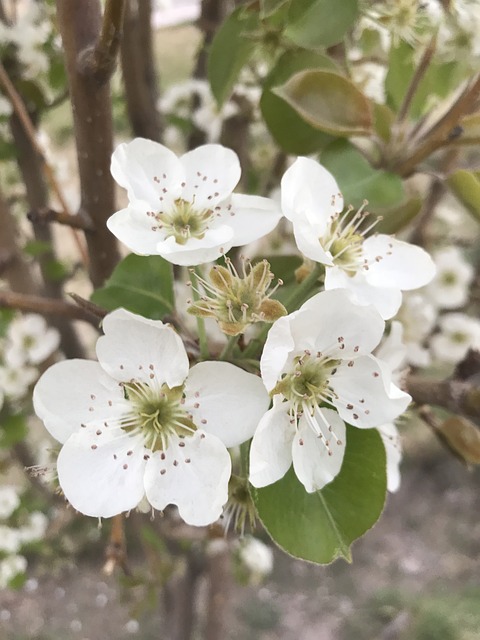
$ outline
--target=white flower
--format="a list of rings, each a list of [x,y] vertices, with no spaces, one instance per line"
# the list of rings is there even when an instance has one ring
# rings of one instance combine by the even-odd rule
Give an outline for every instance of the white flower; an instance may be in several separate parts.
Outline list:
[[[220,362],[201,362],[189,370],[188,357],[180,338],[170,326],[119,309],[106,316],[103,322],[104,335],[97,342],[98,362],[83,360],[68,360],[55,364],[43,374],[34,390],[34,408],[54,438],[63,443],[57,462],[59,482],[66,497],[77,510],[89,516],[109,517],[137,506],[145,495],[154,508],[162,510],[169,504],[177,505],[182,518],[191,525],[207,525],[218,518],[227,499],[231,465],[227,447],[235,446],[251,437],[259,419],[268,405],[268,397],[259,378],[228,363]]]
[[[0,561],[0,588],[6,588],[11,581],[18,575],[25,572],[27,567],[27,561],[23,556],[15,555],[11,555]]]
[[[18,360],[22,360],[31,364],[39,364],[43,362],[58,349],[60,341],[60,333],[54,328],[48,327],[44,318],[37,314],[28,314],[17,318],[10,324],[7,335],[7,339],[10,343],[9,348],[11,352],[17,354]],[[11,355],[13,360],[16,356]]]
[[[0,519],[5,519],[9,517],[18,507],[20,505],[19,490],[17,487],[10,485],[6,485],[0,488]]]
[[[32,367],[20,364],[11,364],[7,363],[6,366],[0,366],[0,387],[6,397],[13,400],[17,400],[25,396],[30,385],[36,380],[38,373],[36,369]]]
[[[282,209],[284,214],[293,224],[294,234],[298,248],[307,258],[325,265],[325,290],[344,288],[349,290],[358,304],[373,304],[385,320],[389,319],[397,312],[402,300],[401,291],[415,289],[427,284],[434,276],[435,268],[430,256],[421,248],[395,239],[387,235],[379,234],[363,239],[373,225],[364,230],[360,228],[365,217],[361,209],[353,218],[348,210],[340,216],[344,206],[343,197],[333,176],[323,167],[312,159],[300,157],[285,173],[282,179]]]
[[[271,548],[260,540],[251,536],[245,536],[240,543],[238,554],[241,561],[252,575],[254,579],[259,580],[272,572],[273,568],[273,553]]]
[[[386,453],[387,475],[387,488],[389,492],[395,492],[399,489],[401,479],[399,466],[402,458],[402,450],[400,437],[397,428],[394,423],[388,423],[378,428],[381,437],[385,447]]]
[[[480,321],[475,318],[470,317],[462,313],[450,313],[441,317],[439,321],[439,326],[440,332],[434,335],[431,339],[430,343],[431,349],[435,357],[442,361],[454,364],[459,362],[466,356],[468,349],[480,349]]]
[[[244,245],[265,235],[275,227],[281,215],[275,203],[267,198],[232,193],[240,178],[241,171],[238,158],[234,152],[220,145],[204,145],[179,157],[159,143],[138,138],[127,144],[121,144],[113,154],[111,168],[115,181],[128,190],[129,206],[110,217],[107,223],[110,230],[134,252],[143,255],[160,255],[168,261],[181,265],[196,265],[214,260],[234,246]]]
[[[437,316],[437,312],[434,306],[420,293],[409,293],[403,297],[402,305],[396,317],[401,323],[403,327],[403,340],[405,344],[407,361],[412,365],[422,367],[428,366],[430,362],[430,355],[428,350],[423,344],[425,340],[431,333],[435,325]]]
[[[10,553],[16,553],[19,549],[21,545],[21,537],[18,529],[10,527],[6,525],[0,525],[0,552]]]
[[[269,332],[261,360],[262,378],[267,389],[273,397],[273,407],[263,417],[253,437],[250,456],[250,482],[257,487],[268,485],[283,477],[293,462],[295,473],[308,492],[314,492],[332,480],[340,472],[345,446],[345,422],[361,428],[375,427],[391,421],[405,410],[411,398],[391,382],[387,365],[370,354],[380,341],[384,330],[384,322],[374,308],[354,305],[346,291],[321,292],[309,300],[297,311],[276,321]]]
[[[29,543],[41,539],[45,534],[48,524],[48,519],[46,515],[38,511],[30,513],[28,523],[19,529],[19,533],[22,543]]]
[[[462,253],[456,246],[451,246],[436,252],[433,256],[437,271],[435,277],[425,290],[425,293],[428,297],[438,308],[445,309],[453,309],[465,305],[468,300],[469,291],[469,287],[473,280],[474,276],[474,268],[463,257]]]

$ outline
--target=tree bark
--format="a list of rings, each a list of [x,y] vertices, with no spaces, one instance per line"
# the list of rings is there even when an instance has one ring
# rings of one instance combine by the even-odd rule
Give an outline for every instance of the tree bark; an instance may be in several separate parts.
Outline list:
[[[163,128],[162,118],[157,108],[159,93],[154,61],[151,22],[151,0],[127,0],[124,34],[121,45],[121,61],[128,115],[133,135],[160,142],[162,138]]]
[[[95,287],[100,287],[111,274],[120,258],[116,240],[106,227],[106,221],[115,210],[114,183],[110,173],[110,163],[113,145],[112,115],[110,91],[108,77],[99,81],[95,74],[90,72],[89,65],[84,65],[85,57],[95,46],[99,37],[101,26],[100,2],[96,0],[83,0],[79,2],[68,0],[56,0],[58,23],[65,52],[65,59],[73,113],[74,125],[81,190],[81,208],[93,222],[95,231],[86,235],[90,258],[90,278]]]

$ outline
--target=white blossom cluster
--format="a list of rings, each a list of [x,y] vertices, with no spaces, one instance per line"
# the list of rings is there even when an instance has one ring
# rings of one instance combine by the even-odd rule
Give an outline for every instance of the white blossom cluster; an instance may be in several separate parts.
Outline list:
[[[0,489],[0,588],[6,588],[12,580],[26,571],[27,565],[27,560],[21,553],[24,547],[43,538],[49,521],[44,514],[38,511],[33,511],[19,521],[17,517],[21,498],[21,490],[13,485],[2,485]]]
[[[43,317],[37,314],[17,315],[9,325],[5,335],[0,341],[0,409],[6,399],[15,404],[25,397],[31,384],[39,377],[39,366],[43,363],[58,349],[60,338],[58,331],[54,328],[48,327]]]
[[[383,234],[371,234],[373,227],[364,213],[346,210],[335,178],[314,160],[299,157],[282,178],[280,204],[267,198],[233,193],[241,175],[237,155],[218,144],[205,145],[178,157],[161,144],[140,139],[118,146],[112,157],[112,175],[128,193],[129,205],[109,218],[108,228],[136,254],[159,255],[174,264],[197,268],[224,255],[230,248],[256,241],[272,231],[283,215],[290,222],[297,247],[305,258],[305,269],[322,278],[324,288],[289,315],[277,301],[269,301],[270,269],[263,263],[240,276],[233,268],[214,267],[210,272],[211,286],[202,278],[210,293],[197,306],[197,315],[217,310],[222,317],[221,328],[233,337],[249,322],[252,309],[260,309],[251,321],[272,321],[260,361],[260,377],[225,361],[202,361],[191,367],[180,335],[169,325],[119,309],[106,316],[97,346],[97,361],[70,360],[55,364],[42,375],[34,390],[34,408],[53,437],[63,444],[56,464],[60,486],[74,508],[87,515],[105,518],[136,507],[146,500],[157,511],[176,504],[181,517],[191,525],[206,525],[219,519],[227,503],[232,465],[229,449],[251,440],[249,482],[257,488],[276,482],[292,467],[307,492],[315,492],[333,480],[341,470],[346,444],[346,423],[360,429],[378,428],[386,445],[390,490],[398,488],[399,444],[394,422],[408,407],[411,397],[397,386],[405,354],[395,322],[385,339],[386,322],[400,310],[403,291],[412,291],[429,283],[435,275],[435,264],[423,249]]]

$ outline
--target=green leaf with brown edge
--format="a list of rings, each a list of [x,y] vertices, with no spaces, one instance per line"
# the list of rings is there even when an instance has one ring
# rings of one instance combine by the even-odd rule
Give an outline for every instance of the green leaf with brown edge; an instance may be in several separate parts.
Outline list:
[[[480,178],[473,172],[461,169],[456,171],[447,177],[446,181],[449,188],[475,219],[480,223]]]
[[[284,100],[307,122],[315,128],[339,136],[359,136],[370,135],[372,130],[372,116],[370,102],[351,81],[342,76],[330,71],[316,70],[307,70],[296,74],[288,80],[286,84],[272,90]]]
[[[258,23],[259,16],[257,11],[249,5],[243,5],[234,10],[220,27],[216,33],[211,44],[207,64],[207,76],[211,86],[212,92],[220,107],[229,97],[240,72],[256,49],[256,42],[249,36],[258,29]]]
[[[362,430],[347,425],[347,445],[342,468],[338,476],[321,490],[314,493],[307,493],[292,469],[279,481],[269,486],[259,489],[252,488],[252,494],[260,520],[275,543],[288,553],[298,558],[320,564],[328,564],[340,556],[351,562],[351,544],[373,526],[380,516],[384,505],[386,490],[386,454],[380,435],[375,429]]]
[[[260,106],[264,120],[270,132],[280,147],[288,153],[299,155],[307,155],[319,150],[333,139],[330,135],[312,127],[286,102],[273,92],[273,88],[284,83],[295,73],[308,69],[338,70],[332,59],[325,55],[307,51],[288,51],[281,56],[265,80],[264,87],[260,102]]]
[[[338,43],[343,39],[347,32],[353,25],[358,15],[358,0],[301,0],[296,0],[290,4],[288,25],[283,34],[297,45],[307,49],[315,49],[329,47]]]
[[[91,299],[94,303],[110,311],[122,307],[130,311],[152,319],[160,319],[173,311],[174,305],[173,278],[172,265],[160,256],[140,256],[131,254],[118,264],[113,273],[103,287],[93,292]]]

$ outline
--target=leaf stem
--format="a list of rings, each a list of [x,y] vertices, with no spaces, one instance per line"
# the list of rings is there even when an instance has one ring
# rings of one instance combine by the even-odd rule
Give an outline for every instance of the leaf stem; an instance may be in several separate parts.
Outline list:
[[[229,360],[231,357],[234,349],[238,341],[239,337],[238,335],[234,336],[230,336],[227,343],[223,349],[219,357],[219,360]]]
[[[204,319],[197,316],[197,329],[199,341],[200,352],[200,356],[203,361],[210,357]],[[196,278],[203,278],[199,265],[188,269],[191,283],[192,295],[195,302],[199,301],[200,296],[195,286],[196,284]]]

